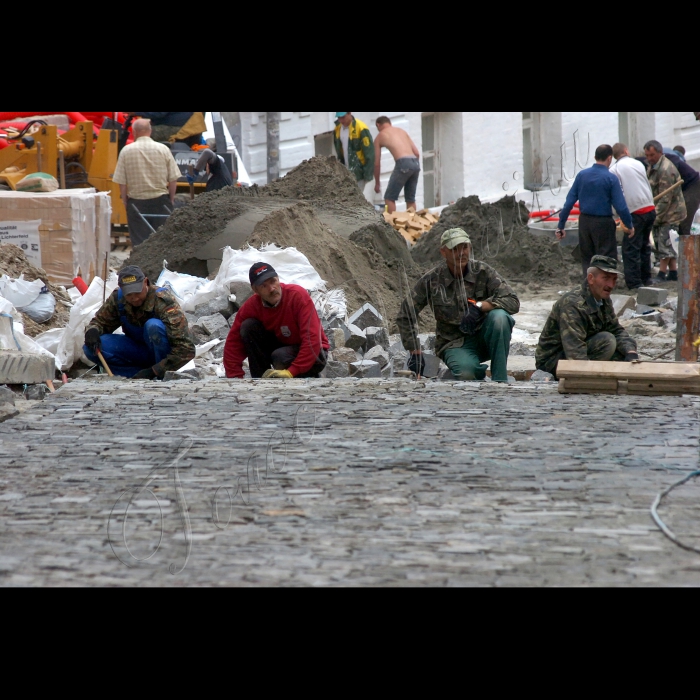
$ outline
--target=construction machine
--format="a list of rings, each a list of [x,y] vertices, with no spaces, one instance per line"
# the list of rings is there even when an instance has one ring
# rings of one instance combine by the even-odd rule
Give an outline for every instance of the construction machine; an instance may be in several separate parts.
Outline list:
[[[127,225],[127,215],[120,196],[119,186],[111,181],[118,160],[120,128],[104,128],[96,134],[93,121],[76,122],[71,129],[59,135],[58,126],[35,121],[18,133],[8,132],[7,147],[0,150],[0,188],[15,190],[19,182],[31,173],[44,172],[56,178],[62,189],[73,189],[83,187],[93,187],[99,191],[110,192],[113,206],[112,225]]]
[[[122,113],[89,113],[95,121],[88,120],[82,113],[60,113],[51,113],[67,115],[72,123],[67,132],[41,119],[42,112],[20,129],[7,124],[0,133],[0,189],[15,190],[18,183],[28,175],[38,172],[50,174],[57,179],[62,189],[93,187],[99,191],[110,193],[112,202],[112,225],[127,226],[127,216],[118,185],[112,181],[120,152],[130,139],[128,117]],[[199,153],[177,143],[173,147],[173,155],[182,173],[177,192],[184,194],[205,192],[207,179],[206,173],[197,178],[192,189],[187,179],[190,169],[199,160]],[[238,169],[237,153],[230,152],[220,113],[212,113],[214,133],[218,150],[234,173]],[[28,113],[0,113],[0,118],[12,116],[24,118]]]

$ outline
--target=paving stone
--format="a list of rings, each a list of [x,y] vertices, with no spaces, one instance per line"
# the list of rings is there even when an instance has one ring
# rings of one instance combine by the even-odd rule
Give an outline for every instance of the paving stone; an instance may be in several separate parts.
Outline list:
[[[1,350],[0,355],[0,384],[20,385],[27,384],[40,384],[47,381],[54,381],[56,370],[54,359],[50,357],[6,350]]]
[[[0,386],[0,405],[4,405],[9,404],[13,406],[15,405],[16,397],[15,393],[12,390],[5,386]]]
[[[615,313],[618,317],[622,316],[627,310],[635,311],[637,306],[637,300],[634,296],[622,295],[611,295],[611,301],[613,305]]]
[[[505,385],[375,378],[272,382],[215,379],[194,383],[76,381],[0,425],[3,465],[0,475],[0,586],[239,587],[266,586],[383,587],[696,587],[700,568],[697,557],[669,543],[648,519],[652,498],[697,468],[700,439],[700,400],[683,397],[559,396],[556,383]],[[700,481],[694,479],[668,498],[659,512],[673,530],[694,545],[700,534],[697,515]],[[130,559],[122,538],[123,509],[115,508],[121,495],[143,485],[154,474],[149,493],[137,494],[129,514],[128,546],[144,563]],[[269,445],[277,445],[274,462],[265,456]],[[182,528],[188,522],[191,529],[189,550]],[[185,501],[189,518],[180,516]]]
[[[539,382],[543,383],[556,382],[556,378],[552,374],[539,370],[538,370],[531,376],[531,381],[536,383]]]
[[[227,296],[225,297],[220,297],[203,304],[198,305],[194,311],[194,315],[199,319],[200,319],[220,314],[227,320],[233,315],[236,310]]]
[[[370,350],[377,346],[379,346],[388,352],[390,346],[389,335],[387,329],[380,327],[370,327],[365,330],[365,335],[367,339],[367,349]]]
[[[384,323],[384,319],[374,306],[368,303],[362,307],[349,318],[348,325],[354,325],[363,330],[364,330],[370,327],[381,327]]]
[[[362,361],[350,364],[350,376],[354,378],[366,378],[364,379],[378,378],[382,378],[381,367],[378,362],[362,360]]]
[[[228,333],[229,326],[226,318],[219,313],[213,315],[201,318],[197,322],[192,329],[193,333],[213,337],[219,337],[219,334],[224,330]]]
[[[658,287],[643,287],[638,290],[637,295],[637,301],[638,305],[644,305],[653,307],[662,305],[667,301],[669,294],[668,290]]]
[[[9,404],[0,404],[0,424],[15,417],[19,415],[19,411],[13,406]]]
[[[333,351],[333,360],[338,362],[342,362],[348,364],[356,362],[362,359],[355,350],[348,348],[343,347],[339,347]]]
[[[43,401],[49,392],[48,387],[44,384],[29,385],[24,392],[25,399],[31,401]]]
[[[382,370],[389,365],[389,356],[388,351],[381,346],[377,345],[365,353],[364,360],[377,362],[380,366]]]
[[[444,366],[439,358],[435,355],[430,353],[424,352],[423,354],[423,358],[425,362],[425,368],[423,376],[427,378],[436,378],[438,377],[443,366]]]
[[[409,358],[407,353],[402,354],[395,354],[391,359],[391,364],[394,374],[403,371],[407,369],[407,363]]]
[[[332,379],[340,379],[349,377],[350,372],[349,363],[337,361],[329,361],[322,375],[323,378]]]
[[[364,331],[354,325],[350,324],[347,327],[350,334],[345,343],[345,347],[356,351],[366,347],[367,340]]]
[[[339,328],[334,329],[329,329],[326,333],[330,343],[331,349],[333,352],[337,348],[344,348],[346,340],[345,331]]]
[[[236,304],[240,307],[254,295],[250,284],[240,281],[242,282],[233,282],[229,284],[229,288],[232,295],[236,296]]]

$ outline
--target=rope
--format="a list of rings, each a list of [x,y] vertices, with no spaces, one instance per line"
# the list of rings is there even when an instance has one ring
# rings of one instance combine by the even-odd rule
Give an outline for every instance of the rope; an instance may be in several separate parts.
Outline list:
[[[675,490],[683,486],[693,479],[700,477],[700,471],[695,471],[662,493],[658,495],[651,509],[651,514],[655,523],[667,538],[679,547],[687,551],[700,554],[700,548],[690,546],[682,542],[668,527],[659,516],[658,509],[661,505],[662,501]]]

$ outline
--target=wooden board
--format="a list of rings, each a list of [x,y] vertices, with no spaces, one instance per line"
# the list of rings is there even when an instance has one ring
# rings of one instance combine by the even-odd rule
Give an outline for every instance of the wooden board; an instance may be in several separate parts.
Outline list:
[[[637,364],[618,362],[560,361],[557,370],[558,377],[563,379],[576,378],[594,378],[628,380],[696,380],[700,381],[700,363],[666,363],[642,362]]]

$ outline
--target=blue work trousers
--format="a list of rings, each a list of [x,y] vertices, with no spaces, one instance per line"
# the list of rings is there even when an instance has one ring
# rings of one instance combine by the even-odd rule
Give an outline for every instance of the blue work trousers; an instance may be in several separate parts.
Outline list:
[[[102,354],[113,373],[118,376],[131,378],[139,372],[157,365],[171,353],[171,347],[168,339],[166,327],[160,320],[153,319],[146,322],[143,328],[131,326],[123,329],[126,335],[105,335],[101,336]],[[99,365],[99,359],[84,345],[85,356],[92,362]]]

